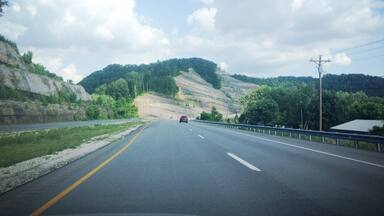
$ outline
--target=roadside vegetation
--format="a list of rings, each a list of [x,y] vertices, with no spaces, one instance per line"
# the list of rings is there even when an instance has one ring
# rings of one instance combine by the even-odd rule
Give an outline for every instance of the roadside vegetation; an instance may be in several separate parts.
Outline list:
[[[107,125],[100,125],[53,129],[47,130],[41,130],[25,132],[0,134],[0,167],[6,167],[14,164],[23,161],[37,157],[51,154],[70,148],[74,148],[94,137],[106,134],[121,132],[141,123],[139,122],[128,122],[130,123]]]
[[[318,89],[312,84],[303,84],[295,86],[289,86],[283,84],[278,86],[261,86],[241,99],[244,111],[238,120],[243,123],[266,125],[273,126],[278,125],[282,125],[293,128],[314,129],[318,129],[319,101]],[[323,94],[324,129],[328,129],[333,126],[339,124],[356,119],[384,119],[384,98],[380,97],[369,97],[363,92],[358,92],[354,93],[338,91],[329,91],[325,90]]]
[[[218,121],[223,121],[223,115],[216,110],[218,109],[214,106],[213,106],[210,113],[204,111],[196,118],[199,120]]]
[[[381,126],[375,126],[368,132],[373,135],[377,135],[384,136],[384,124],[383,126],[379,127]]]

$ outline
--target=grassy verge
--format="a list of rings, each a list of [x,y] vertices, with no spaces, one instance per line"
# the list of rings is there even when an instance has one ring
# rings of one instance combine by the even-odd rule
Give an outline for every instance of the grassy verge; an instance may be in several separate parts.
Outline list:
[[[69,148],[74,148],[93,137],[106,134],[123,131],[131,127],[138,125],[141,122],[129,122],[129,123],[110,125],[101,125],[54,129],[15,133],[0,134],[0,167],[6,167],[19,162],[37,157],[54,153]]]

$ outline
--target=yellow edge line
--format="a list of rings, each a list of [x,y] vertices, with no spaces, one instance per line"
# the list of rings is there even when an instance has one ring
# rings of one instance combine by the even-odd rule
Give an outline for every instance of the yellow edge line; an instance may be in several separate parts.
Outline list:
[[[117,157],[129,147],[137,138],[143,131],[146,127],[143,127],[128,143],[117,152],[100,164],[95,168],[83,176],[64,190],[60,193],[48,201],[43,205],[30,214],[32,216],[36,216],[40,215],[55,204],[62,199],[72,191],[82,184],[85,181],[91,177],[98,172],[98,171],[109,163]]]

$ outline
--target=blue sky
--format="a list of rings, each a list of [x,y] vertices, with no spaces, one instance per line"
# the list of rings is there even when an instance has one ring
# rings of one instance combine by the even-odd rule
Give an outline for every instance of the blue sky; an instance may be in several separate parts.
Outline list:
[[[68,79],[79,81],[87,75],[112,63],[129,64],[147,63],[170,58],[191,57],[202,57],[214,61],[229,73],[238,73],[259,77],[290,76],[317,76],[315,66],[308,60],[321,54],[333,61],[324,68],[327,73],[362,73],[379,76],[384,76],[384,41],[348,50],[344,49],[378,40],[384,39],[384,0],[378,0],[249,0],[166,0],[162,1],[146,0],[11,0],[4,16],[0,18],[0,33],[17,42],[22,53],[31,50],[34,54],[34,61],[43,64],[50,70]]]

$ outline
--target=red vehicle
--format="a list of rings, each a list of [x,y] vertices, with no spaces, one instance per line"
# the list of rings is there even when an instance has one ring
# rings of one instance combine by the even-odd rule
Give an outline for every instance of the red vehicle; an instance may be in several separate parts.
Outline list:
[[[188,117],[186,116],[181,116],[179,122],[179,123],[183,122],[188,123]]]

